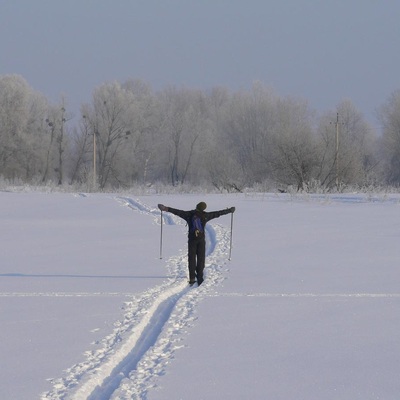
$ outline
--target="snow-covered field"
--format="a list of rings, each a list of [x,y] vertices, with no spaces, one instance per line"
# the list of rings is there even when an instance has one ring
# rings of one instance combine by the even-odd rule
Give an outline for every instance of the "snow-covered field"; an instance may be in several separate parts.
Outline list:
[[[268,194],[250,195],[189,195],[141,196],[113,194],[54,194],[1,192],[0,337],[0,399],[14,400],[51,399],[140,399],[157,400],[236,399],[309,400],[331,399],[366,400],[373,399],[398,400],[400,392],[400,245],[400,197],[396,195],[297,196]],[[178,218],[164,212],[162,260],[160,256],[160,214],[157,203],[190,210],[200,200],[207,201],[209,211],[234,206],[232,258],[229,262],[231,217],[227,215],[213,221],[208,226],[206,280],[200,288],[187,288],[186,227]]]

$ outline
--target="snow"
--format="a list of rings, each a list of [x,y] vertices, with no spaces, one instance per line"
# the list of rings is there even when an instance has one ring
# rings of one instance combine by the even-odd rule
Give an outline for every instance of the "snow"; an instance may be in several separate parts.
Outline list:
[[[400,343],[398,337],[400,296],[398,271],[400,226],[399,215],[400,195],[292,195],[281,194],[191,195],[73,194],[0,192],[1,213],[0,322],[0,399],[146,399],[150,400],[173,399],[342,399],[397,399],[400,391]],[[189,210],[200,201],[207,201],[209,211],[236,206],[233,222],[232,258],[229,262],[231,217],[227,215],[208,223],[206,279],[201,287],[187,287],[186,228],[184,221],[163,212],[162,260],[160,256],[161,219],[157,203]]]

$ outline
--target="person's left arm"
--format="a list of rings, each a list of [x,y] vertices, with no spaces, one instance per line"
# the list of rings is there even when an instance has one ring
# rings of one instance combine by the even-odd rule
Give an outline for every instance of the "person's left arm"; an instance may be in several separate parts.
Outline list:
[[[220,216],[235,212],[235,207],[231,207],[223,210],[207,212],[206,215],[206,219],[207,221],[220,217]]]

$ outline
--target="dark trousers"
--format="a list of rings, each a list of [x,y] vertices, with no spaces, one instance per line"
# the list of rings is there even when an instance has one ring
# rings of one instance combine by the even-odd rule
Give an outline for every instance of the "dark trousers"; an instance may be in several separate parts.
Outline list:
[[[188,258],[189,278],[190,282],[194,282],[197,275],[197,281],[199,285],[203,282],[203,273],[205,265],[205,239],[196,239],[188,241]]]

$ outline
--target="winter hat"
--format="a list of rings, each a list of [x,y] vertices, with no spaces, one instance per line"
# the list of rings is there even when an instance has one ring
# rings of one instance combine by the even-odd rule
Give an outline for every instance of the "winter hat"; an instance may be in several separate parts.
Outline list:
[[[196,210],[200,211],[204,211],[205,210],[207,206],[205,202],[201,202],[197,204],[196,209]]]

